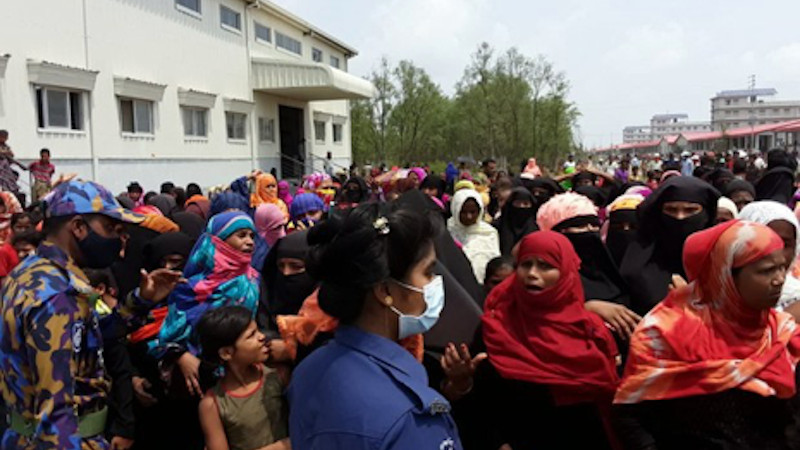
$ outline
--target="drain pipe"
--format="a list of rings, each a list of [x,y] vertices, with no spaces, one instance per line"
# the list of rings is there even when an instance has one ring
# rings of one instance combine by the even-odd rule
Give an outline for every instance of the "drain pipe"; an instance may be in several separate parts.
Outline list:
[[[89,91],[86,96],[87,112],[89,128],[88,132],[90,151],[91,162],[92,180],[99,183],[99,161],[95,151],[94,131],[93,110],[92,106],[93,92]],[[89,48],[89,44],[87,12],[87,0],[82,0],[83,37],[84,45],[85,69],[90,70]]]

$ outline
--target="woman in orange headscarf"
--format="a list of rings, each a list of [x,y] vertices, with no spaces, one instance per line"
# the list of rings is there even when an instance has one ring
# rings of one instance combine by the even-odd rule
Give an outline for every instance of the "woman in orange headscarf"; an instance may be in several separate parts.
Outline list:
[[[773,309],[780,296],[786,272],[782,239],[768,227],[750,222],[733,220],[691,235],[684,246],[683,260],[690,283],[674,290],[642,320],[631,340],[629,357],[624,378],[614,399],[624,427],[618,434],[628,440],[629,448],[681,449],[686,448],[786,448],[785,429],[791,419],[788,402],[795,394],[795,366],[800,358],[800,339],[796,323],[790,315]]]
[[[289,212],[286,205],[278,196],[278,183],[274,176],[270,174],[258,174],[255,179],[255,187],[251,195],[251,207],[255,208],[264,203],[269,203],[277,205],[288,221],[289,216]]]

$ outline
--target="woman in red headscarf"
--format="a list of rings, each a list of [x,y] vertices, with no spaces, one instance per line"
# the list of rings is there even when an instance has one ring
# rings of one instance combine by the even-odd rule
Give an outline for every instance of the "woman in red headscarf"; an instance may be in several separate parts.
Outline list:
[[[800,358],[800,340],[796,323],[790,315],[773,309],[780,296],[786,270],[781,237],[766,226],[744,221],[729,221],[689,236],[684,247],[683,260],[690,283],[675,289],[643,319],[632,338],[625,374],[615,399],[621,420],[620,436],[632,448],[682,449],[687,448],[788,449],[785,431],[791,419],[788,400],[795,395],[795,366]]]
[[[480,397],[492,442],[487,444],[494,449],[505,443],[514,449],[616,449],[607,417],[618,382],[616,370],[617,350],[613,337],[598,316],[584,308],[584,296],[579,271],[580,261],[569,240],[560,233],[543,231],[527,235],[520,243],[516,261],[516,274],[509,277],[494,289],[486,300],[483,321],[483,336],[489,360],[480,364],[475,375],[475,394]]]

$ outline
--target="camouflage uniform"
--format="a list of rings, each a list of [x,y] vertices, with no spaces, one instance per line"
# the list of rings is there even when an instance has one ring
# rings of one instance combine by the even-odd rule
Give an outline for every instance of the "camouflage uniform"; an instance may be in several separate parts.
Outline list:
[[[102,434],[82,438],[79,429],[79,418],[105,409],[110,383],[105,371],[102,350],[103,346],[98,314],[95,309],[97,299],[84,273],[60,247],[46,241],[37,250],[36,254],[27,258],[11,272],[2,289],[2,321],[0,325],[0,391],[10,415],[24,421],[32,433],[25,436],[11,427],[3,435],[1,448],[103,449],[109,446]],[[94,183],[72,181],[58,186],[49,200],[47,216],[98,213],[126,221],[140,221],[139,217],[119,207],[109,192]]]

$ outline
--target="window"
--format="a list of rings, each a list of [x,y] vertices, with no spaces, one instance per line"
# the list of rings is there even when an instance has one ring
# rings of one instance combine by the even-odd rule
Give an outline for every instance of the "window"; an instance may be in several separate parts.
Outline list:
[[[184,127],[184,135],[190,137],[207,137],[207,114],[208,110],[203,108],[182,107]]]
[[[201,12],[201,0],[176,0],[176,6],[180,9],[184,9],[200,14]]]
[[[226,112],[226,118],[227,138],[233,140],[246,140],[246,129],[247,115],[242,113]]]
[[[297,40],[278,32],[275,33],[276,43],[277,46],[293,53],[300,55],[302,54],[302,46],[301,42]]]
[[[319,121],[315,120],[314,123],[315,136],[315,140],[318,142],[325,142],[325,122],[323,121]]]
[[[336,143],[341,143],[342,139],[343,125],[341,124],[334,123],[333,126],[333,142]]]
[[[323,59],[323,54],[322,50],[316,48],[312,48],[312,60],[315,62],[321,63]]]
[[[259,128],[259,142],[275,142],[275,120],[271,118],[260,117],[258,122]]]
[[[36,95],[38,119],[38,124],[39,128],[56,128],[78,130],[83,130],[83,115],[82,92],[40,87],[36,87]]]
[[[338,68],[336,69],[340,68],[340,61],[338,57],[331,55],[330,58],[330,65],[333,67]]]
[[[272,42],[271,41],[271,29],[268,27],[257,22],[254,23],[256,40],[268,43]]]
[[[119,98],[121,131],[129,133],[153,134],[153,102],[144,100],[138,100],[123,98]]]
[[[225,27],[231,28],[240,31],[241,29],[241,14],[221,4],[220,9],[220,16],[221,24]]]

